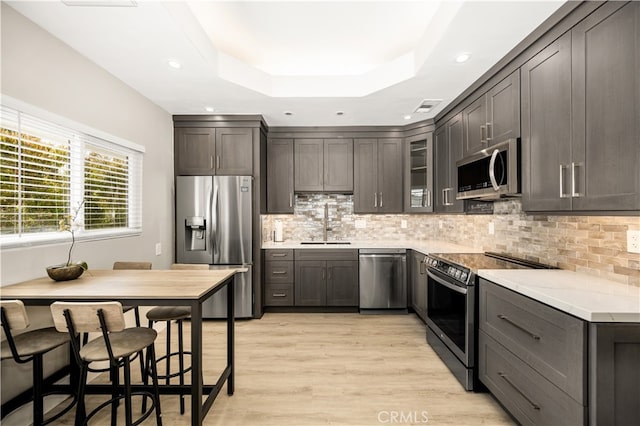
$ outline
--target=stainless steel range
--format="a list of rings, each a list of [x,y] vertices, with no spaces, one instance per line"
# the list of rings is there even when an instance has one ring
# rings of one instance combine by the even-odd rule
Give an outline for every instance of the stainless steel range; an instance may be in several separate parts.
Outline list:
[[[478,319],[477,306],[477,270],[482,269],[548,269],[548,266],[501,254],[487,252],[483,253],[433,254],[427,256],[428,293],[427,298],[427,341],[449,368],[466,390],[479,390],[481,386],[476,369],[477,347],[477,323]]]

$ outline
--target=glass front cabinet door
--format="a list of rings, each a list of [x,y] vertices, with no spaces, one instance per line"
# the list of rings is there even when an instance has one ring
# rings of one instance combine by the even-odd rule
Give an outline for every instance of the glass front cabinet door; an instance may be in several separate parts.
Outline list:
[[[414,213],[433,212],[433,152],[432,133],[417,135],[406,139],[406,153],[405,157],[407,161],[405,168],[406,173],[405,178],[405,213]]]

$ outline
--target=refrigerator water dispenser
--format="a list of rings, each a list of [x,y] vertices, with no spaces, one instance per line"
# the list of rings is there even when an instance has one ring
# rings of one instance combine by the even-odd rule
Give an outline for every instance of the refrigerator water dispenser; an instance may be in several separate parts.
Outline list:
[[[185,249],[188,251],[206,251],[206,222],[204,217],[200,216],[193,216],[185,219],[185,225],[187,229],[185,233],[185,241],[186,245]]]

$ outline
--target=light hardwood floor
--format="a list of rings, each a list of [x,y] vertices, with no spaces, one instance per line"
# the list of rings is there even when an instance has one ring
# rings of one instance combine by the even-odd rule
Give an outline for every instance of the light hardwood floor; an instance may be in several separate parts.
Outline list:
[[[305,314],[265,314],[262,320],[240,321],[236,322],[236,393],[230,397],[226,395],[226,389],[220,394],[205,420],[204,425],[382,425],[386,424],[473,425],[509,425],[514,423],[489,394],[474,394],[464,390],[425,341],[425,325],[414,315]],[[215,378],[224,365],[226,355],[224,322],[206,321],[205,326],[205,378]],[[189,424],[189,416],[179,416],[178,396],[164,396],[162,400],[163,422],[166,426]],[[73,425],[73,415],[69,414],[58,424]],[[159,338],[158,353],[164,353],[163,332]],[[96,424],[108,423],[108,408]],[[88,408],[95,404],[99,397],[88,397]],[[144,425],[156,424],[152,417]]]

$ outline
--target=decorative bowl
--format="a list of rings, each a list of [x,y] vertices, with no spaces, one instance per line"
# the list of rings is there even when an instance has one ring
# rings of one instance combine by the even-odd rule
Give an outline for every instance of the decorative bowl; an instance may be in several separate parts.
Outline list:
[[[71,265],[62,265],[50,266],[46,268],[47,273],[50,278],[56,281],[64,281],[76,279],[82,275],[84,271],[84,269],[81,265],[73,264]]]

